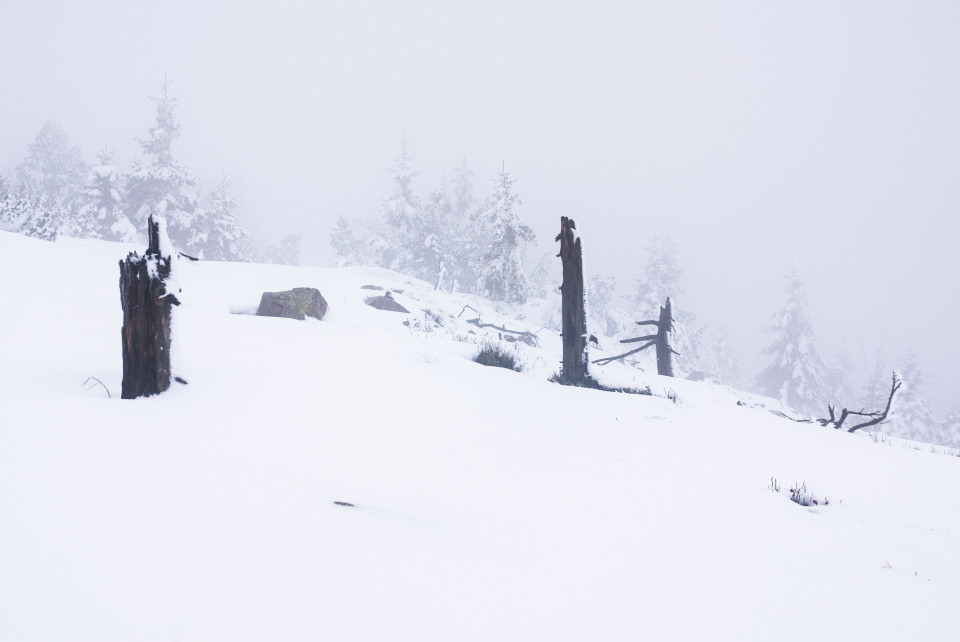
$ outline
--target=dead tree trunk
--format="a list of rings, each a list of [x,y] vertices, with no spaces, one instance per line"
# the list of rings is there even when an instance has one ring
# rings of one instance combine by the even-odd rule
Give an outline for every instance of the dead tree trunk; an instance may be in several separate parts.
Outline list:
[[[151,216],[148,221],[148,249],[143,257],[132,251],[126,259],[119,262],[121,302],[123,312],[122,341],[123,375],[121,397],[127,399],[158,394],[169,388],[171,376],[170,359],[170,332],[171,306],[180,304],[175,294],[167,291],[166,281],[171,271],[171,256],[161,256],[159,225]]]
[[[629,339],[621,340],[621,343],[647,342],[640,347],[622,354],[611,357],[595,360],[593,363],[602,365],[642,351],[652,346],[656,348],[658,375],[673,377],[674,373],[672,356],[677,353],[670,344],[670,334],[673,330],[672,306],[669,296],[665,305],[661,306],[659,320],[638,321],[636,325],[651,325],[657,327],[657,333]]]
[[[555,240],[560,242],[560,256],[562,263],[562,283],[561,287],[562,301],[562,338],[563,352],[561,376],[564,383],[578,385],[586,383],[588,378],[587,365],[587,339],[581,243],[573,220],[566,217],[561,217],[561,230]]]
[[[672,358],[674,351],[669,342],[669,336],[673,329],[672,307],[669,296],[666,300],[665,306],[661,306],[658,324],[658,331],[655,343],[658,373],[660,375],[674,377],[673,361]]]

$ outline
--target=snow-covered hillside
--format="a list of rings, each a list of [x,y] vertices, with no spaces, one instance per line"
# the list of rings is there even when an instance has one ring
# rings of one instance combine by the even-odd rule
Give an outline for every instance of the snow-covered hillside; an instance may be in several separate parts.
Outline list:
[[[546,381],[561,359],[559,338],[540,329],[540,347],[519,346],[522,374],[472,363],[478,343],[497,339],[465,321],[479,314],[483,322],[538,332],[538,318],[518,320],[473,298],[435,293],[428,285],[387,271],[182,262],[176,267],[184,304],[174,312],[174,372],[188,381],[155,398],[120,401],[120,310],[117,261],[131,248],[97,241],[44,242],[0,232],[0,640],[551,640],[955,640],[960,627],[960,458],[787,421],[768,412],[773,403],[713,384],[674,380],[613,366],[602,374],[612,384],[651,388],[653,397],[563,387]],[[316,286],[330,303],[323,322],[253,317],[261,292]],[[412,314],[379,311],[364,305],[364,284],[387,287]],[[790,486],[803,482],[820,504],[806,508],[790,501]]]

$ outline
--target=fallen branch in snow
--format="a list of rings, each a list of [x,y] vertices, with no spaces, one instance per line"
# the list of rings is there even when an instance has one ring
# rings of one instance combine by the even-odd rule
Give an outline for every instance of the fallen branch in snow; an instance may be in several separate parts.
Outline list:
[[[892,374],[892,381],[891,388],[885,408],[882,412],[879,411],[867,413],[862,408],[861,411],[850,411],[845,408],[841,411],[840,418],[836,419],[835,409],[833,405],[828,405],[829,419],[818,419],[817,422],[824,426],[832,425],[836,429],[842,428],[844,423],[848,417],[856,416],[870,419],[847,429],[847,432],[854,432],[857,430],[879,424],[887,419],[895,395],[902,385],[902,380],[895,370]]]
[[[891,388],[886,405],[883,411],[867,412],[863,409],[859,411],[850,411],[846,408],[842,409],[839,420],[836,416],[835,408],[832,404],[828,404],[829,418],[814,419],[797,419],[777,410],[770,410],[771,413],[798,423],[817,423],[825,427],[831,425],[835,429],[841,429],[848,418],[856,416],[870,419],[847,429],[851,433],[860,429],[880,424],[887,419],[895,395],[902,385],[902,380],[896,370],[892,374],[892,381]]]
[[[531,345],[538,345],[536,334],[526,331],[518,331],[510,330],[502,326],[498,326],[494,324],[486,324],[482,323],[479,317],[475,319],[467,320],[467,322],[480,328],[493,328],[505,333],[514,334],[528,339],[533,342]]]

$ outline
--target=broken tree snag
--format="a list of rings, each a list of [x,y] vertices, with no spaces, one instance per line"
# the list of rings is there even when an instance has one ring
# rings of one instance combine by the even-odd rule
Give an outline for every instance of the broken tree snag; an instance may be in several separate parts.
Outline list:
[[[665,305],[661,306],[659,320],[638,321],[636,325],[651,325],[657,328],[656,334],[621,340],[620,343],[631,343],[645,341],[646,343],[640,347],[616,356],[596,360],[592,363],[603,365],[613,361],[622,359],[652,346],[656,348],[657,367],[659,375],[674,377],[673,363],[672,356],[677,353],[670,344],[670,335],[673,331],[672,305],[669,296]]]
[[[167,283],[171,270],[171,255],[162,256],[162,251],[169,252],[169,247],[161,247],[161,223],[150,216],[148,220],[148,249],[143,257],[132,251],[126,259],[119,262],[121,303],[123,313],[122,340],[123,373],[121,398],[129,399],[161,393],[169,387],[171,378],[170,357],[170,336],[171,306],[180,304],[175,294],[167,291]]]
[[[656,353],[658,373],[660,375],[674,377],[673,361],[672,357],[675,352],[669,342],[670,334],[673,330],[673,323],[671,299],[668,297],[664,306],[661,306],[659,320],[657,324],[658,332],[656,336]]]
[[[555,240],[560,242],[560,256],[562,263],[562,283],[561,287],[562,301],[562,337],[563,353],[561,377],[565,384],[584,384],[587,380],[587,338],[581,242],[573,220],[566,217],[561,217],[561,230]]]

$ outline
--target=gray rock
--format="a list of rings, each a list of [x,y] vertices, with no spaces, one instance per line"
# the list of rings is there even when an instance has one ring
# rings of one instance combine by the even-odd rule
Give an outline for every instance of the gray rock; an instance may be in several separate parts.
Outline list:
[[[392,298],[389,295],[373,297],[365,299],[365,303],[370,306],[380,310],[395,311],[405,313],[409,313],[409,311]]]
[[[257,316],[281,317],[302,320],[308,315],[321,321],[327,310],[328,304],[317,289],[313,288],[300,287],[281,292],[264,292],[257,312]]]

